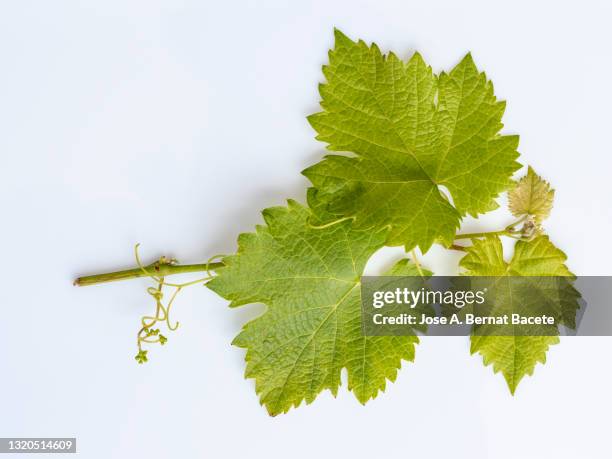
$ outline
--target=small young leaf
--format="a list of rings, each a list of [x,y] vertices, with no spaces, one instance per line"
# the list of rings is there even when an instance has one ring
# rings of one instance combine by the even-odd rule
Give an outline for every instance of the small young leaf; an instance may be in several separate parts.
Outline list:
[[[549,183],[545,181],[529,167],[526,175],[518,181],[517,185],[508,193],[509,201],[509,208],[514,216],[519,217],[526,215],[533,217],[537,225],[548,217],[553,205],[554,195],[555,191],[551,188]]]

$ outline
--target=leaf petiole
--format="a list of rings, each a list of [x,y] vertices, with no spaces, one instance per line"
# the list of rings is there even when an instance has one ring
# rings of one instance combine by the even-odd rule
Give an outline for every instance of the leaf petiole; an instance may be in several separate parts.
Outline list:
[[[513,223],[512,223],[502,230],[494,231],[457,234],[454,240],[479,238],[496,235],[499,236],[506,236],[520,239],[521,234],[521,230],[517,230],[516,226],[526,221],[529,216],[525,215]]]

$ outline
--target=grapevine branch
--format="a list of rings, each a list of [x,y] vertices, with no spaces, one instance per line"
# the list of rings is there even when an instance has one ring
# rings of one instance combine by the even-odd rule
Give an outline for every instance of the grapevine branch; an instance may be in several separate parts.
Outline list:
[[[158,261],[146,266],[141,266],[138,259],[138,254],[136,251],[136,255],[139,266],[134,268],[113,272],[90,275],[77,278],[74,282],[74,286],[85,286],[136,278],[147,277],[159,278],[177,274],[214,271],[224,266],[223,262],[220,261],[197,264],[188,264],[182,265],[178,263],[173,259],[168,259],[162,256]],[[521,239],[530,240],[535,234],[533,224],[529,218],[525,216],[501,230],[494,231],[456,234],[455,240],[480,238],[495,235],[511,237],[517,239]],[[466,247],[456,244],[452,244],[449,249],[464,251]],[[516,229],[520,223],[525,223],[522,228]],[[169,284],[167,283],[163,285],[177,286],[177,284]],[[211,260],[219,257],[215,256]]]
[[[196,264],[188,264],[182,265],[175,262],[167,261],[163,258],[145,267],[146,272],[139,267],[118,271],[79,277],[74,282],[74,286],[86,286],[116,281],[145,277],[149,277],[153,274],[160,277],[164,277],[177,274],[213,271],[223,266],[223,262],[216,262]]]
[[[170,309],[176,297],[184,287],[197,284],[201,284],[213,278],[212,272],[224,266],[223,261],[214,261],[222,258],[224,255],[217,255],[210,258],[207,263],[181,265],[173,258],[161,257],[155,262],[146,266],[142,264],[138,251],[139,243],[133,248],[137,267],[125,270],[79,277],[73,283],[77,286],[84,286],[135,278],[148,277],[156,283],[158,287],[148,287],[147,292],[155,300],[155,315],[146,315],[141,318],[141,327],[137,334],[137,342],[138,352],[135,357],[136,361],[141,364],[148,361],[148,351],[143,348],[143,344],[150,344],[157,343],[164,345],[168,340],[155,325],[165,323],[168,331],[175,331],[179,324],[172,325],[170,321]],[[518,239],[529,239],[537,234],[538,227],[526,216],[507,226],[502,230],[486,232],[456,234],[455,240],[471,239],[485,237],[493,235],[506,236]],[[196,273],[204,272],[207,276],[183,283],[170,283],[165,281],[166,277],[173,274]],[[164,295],[162,291],[164,287],[175,288],[166,306],[163,302]],[[420,275],[425,274],[413,249],[412,258]],[[453,243],[447,248],[452,250],[465,251],[467,247]],[[520,223],[524,223],[520,229],[517,228]]]

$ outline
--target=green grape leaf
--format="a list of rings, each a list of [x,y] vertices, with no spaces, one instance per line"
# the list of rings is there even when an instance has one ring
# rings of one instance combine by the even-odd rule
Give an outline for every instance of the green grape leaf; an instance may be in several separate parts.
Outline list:
[[[467,255],[459,262],[466,275],[475,276],[566,276],[573,279],[573,275],[565,265],[566,255],[551,243],[548,236],[541,235],[530,241],[518,241],[515,246],[514,254],[510,262],[505,262],[501,240],[496,236],[490,236],[483,239],[476,239],[471,247],[467,248]],[[545,363],[548,347],[559,342],[558,336],[471,336],[471,353],[481,353],[485,365],[492,364],[495,373],[501,371],[513,395],[524,375],[532,375],[537,363]],[[580,295],[569,283],[567,289],[563,288],[559,293],[559,308],[563,310],[562,319],[567,325],[574,326],[572,317],[580,306],[578,302]],[[519,302],[521,298],[514,298],[513,301]]]
[[[515,217],[532,216],[537,224],[539,224],[548,217],[553,206],[554,195],[555,191],[551,189],[550,184],[537,175],[530,166],[526,175],[518,181],[515,187],[508,192],[509,204],[509,209]]]
[[[434,74],[418,52],[405,63],[394,54],[383,55],[375,44],[368,46],[362,41],[354,42],[336,29],[334,49],[329,54],[329,65],[322,67],[327,83],[320,85],[322,112],[310,116],[309,121],[329,150],[351,153],[355,156],[331,155],[302,173],[315,185],[317,199],[327,202],[327,210],[338,218],[353,217],[357,227],[390,228],[387,245],[403,245],[409,250],[418,245],[424,253],[436,240],[450,246],[463,214],[476,215],[497,208],[496,197],[512,185],[511,176],[521,166],[516,162],[518,137],[499,135],[505,103],[496,99],[491,82],[478,70],[469,54],[449,73]],[[440,188],[445,186],[452,197],[452,204]]]
[[[346,367],[348,374],[348,387],[363,404],[385,389],[387,380],[394,381],[402,360],[413,361],[418,340],[416,336],[369,337],[362,334],[360,278],[367,260],[386,240],[386,228],[375,231],[353,228],[349,219],[330,225],[314,226],[312,210],[290,200],[287,207],[270,208],[263,211],[266,226],[258,226],[256,232],[239,235],[239,252],[222,260],[226,267],[217,270],[217,276],[206,285],[231,302],[231,307],[258,302],[267,304],[266,312],[246,325],[232,343],[247,350],[245,377],[255,379],[257,393],[271,415],[282,413],[304,401],[311,403],[321,391],[329,389],[335,396],[340,385],[341,370]],[[405,260],[395,265],[388,275],[418,275],[415,265]]]

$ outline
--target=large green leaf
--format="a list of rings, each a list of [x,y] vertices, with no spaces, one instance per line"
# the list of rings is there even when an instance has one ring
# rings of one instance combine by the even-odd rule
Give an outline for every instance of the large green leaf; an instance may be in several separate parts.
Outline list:
[[[322,390],[329,389],[335,395],[340,385],[340,375],[343,368],[348,369],[348,387],[363,404],[385,388],[387,380],[394,381],[402,360],[413,361],[417,336],[379,337],[363,337],[361,319],[360,276],[369,257],[385,243],[386,229],[372,231],[352,228],[352,222],[346,221],[318,228],[313,225],[313,211],[291,200],[288,206],[266,209],[263,213],[267,225],[257,227],[256,233],[240,234],[238,254],[223,259],[225,267],[217,271],[218,276],[208,283],[209,288],[231,301],[231,307],[260,301],[268,306],[264,314],[247,324],[233,343],[247,349],[246,377],[255,379],[257,392],[271,415],[284,412],[304,401],[311,403]],[[389,275],[417,275],[414,265],[405,260],[400,262],[390,271]]]
[[[566,257],[564,253],[553,245],[547,236],[539,236],[530,241],[520,241],[516,243],[513,257],[510,262],[505,262],[501,241],[496,235],[474,241],[473,246],[467,248],[467,253],[460,263],[466,275],[477,276],[533,276],[544,277],[551,276],[568,277],[573,279],[573,275],[565,265]],[[552,345],[557,344],[560,339],[556,336],[471,336],[471,353],[481,353],[485,365],[492,364],[494,372],[501,371],[511,392],[514,393],[523,376],[532,374],[537,363],[545,363],[547,349]],[[560,321],[570,326],[574,325],[573,316],[578,308],[579,293],[568,283],[557,292],[558,297],[541,301],[555,301],[554,309],[560,310]],[[526,302],[533,302],[533,296],[544,298],[538,290],[538,286],[534,285],[531,294],[524,290],[517,295],[506,295],[506,299],[515,303]],[[506,304],[497,306],[502,309],[514,310],[518,305]],[[513,284],[507,282],[506,287],[511,289]],[[497,289],[504,289],[503,285]]]
[[[394,54],[383,55],[375,44],[369,47],[362,41],[355,43],[337,30],[335,47],[329,54],[329,64],[322,69],[328,82],[320,86],[322,112],[309,116],[309,121],[330,150],[353,153],[357,156],[332,155],[304,171],[317,190],[317,199],[328,202],[327,210],[339,217],[354,217],[357,227],[390,228],[387,245],[405,245],[408,250],[418,245],[424,252],[437,240],[450,245],[463,215],[484,213],[497,207],[495,197],[511,185],[510,176],[520,167],[516,161],[518,136],[500,136],[501,119],[506,105],[494,96],[492,83],[478,71],[469,53],[450,73],[436,76],[417,52],[405,63]],[[443,193],[442,185],[452,194],[452,204]]]

